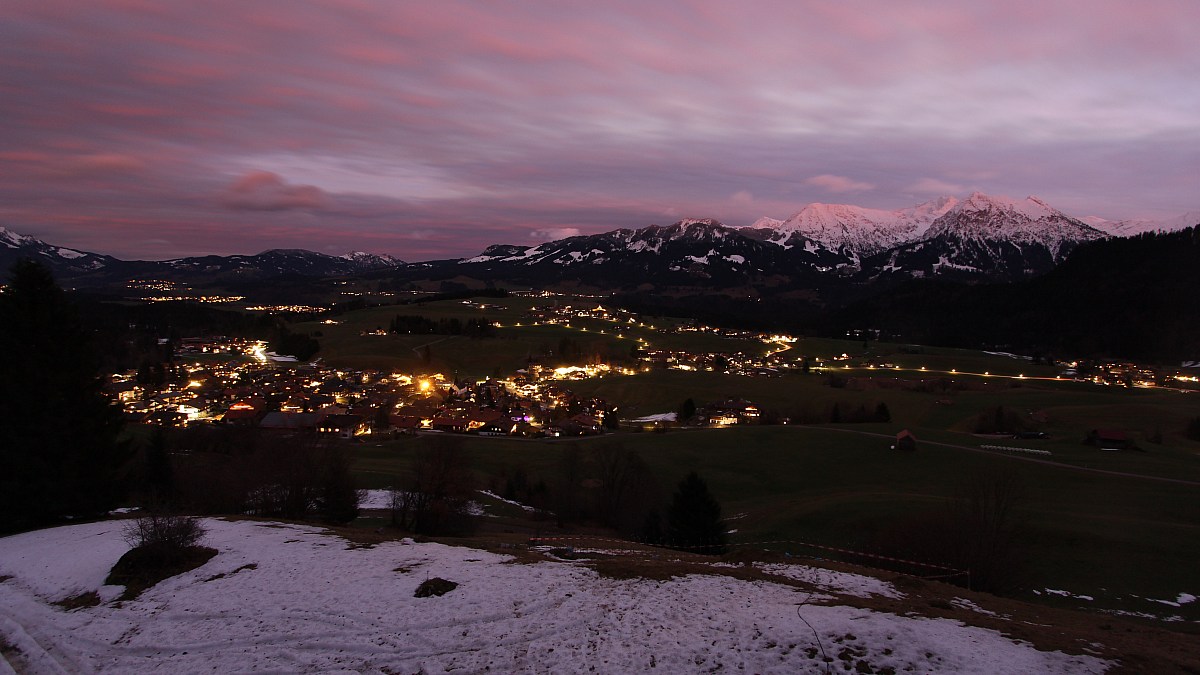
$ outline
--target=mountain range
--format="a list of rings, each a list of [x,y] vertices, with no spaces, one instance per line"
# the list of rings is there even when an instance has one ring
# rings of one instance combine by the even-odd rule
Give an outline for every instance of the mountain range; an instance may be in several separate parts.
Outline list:
[[[1035,197],[1018,200],[976,192],[963,199],[950,196],[894,211],[835,204],[809,204],[785,220],[764,217],[747,227],[731,227],[711,219],[687,219],[671,224],[576,236],[529,246],[496,244],[469,258],[407,264],[396,258],[359,252],[336,256],[295,249],[274,249],[256,255],[204,256],[162,261],[124,261],[110,256],[57,246],[0,228],[0,266],[6,267],[23,255],[43,261],[62,281],[77,286],[104,286],[136,279],[161,279],[203,286],[292,277],[318,278],[364,274],[401,280],[467,277],[486,281],[548,285],[562,284],[626,291],[692,292],[698,289],[750,296],[796,293],[829,293],[828,289],[918,278],[940,278],[974,281],[1010,281],[1039,275],[1051,270],[1081,243],[1153,230],[1174,230],[1200,223],[1200,213],[1190,213],[1162,223],[1072,217]]]
[[[457,261],[458,274],[539,284],[561,281],[620,288],[659,287],[751,288],[769,292],[831,287],[839,284],[935,277],[972,280],[1008,281],[1039,275],[1055,267],[1078,245],[1114,235],[1062,212],[1035,197],[1017,200],[975,192],[964,199],[945,197],[905,209],[886,211],[849,205],[810,204],[788,219],[762,218],[746,228],[734,228],[710,219],[683,220],[672,225],[618,230],[596,235],[582,235],[531,246],[494,245],[475,257]],[[1184,215],[1171,229],[1192,225]]]
[[[108,284],[120,284],[133,279],[153,279],[200,285],[250,281],[282,277],[324,277],[343,276],[383,269],[394,269],[404,266],[404,262],[391,256],[354,251],[338,257],[300,249],[273,249],[255,255],[207,256],[190,257],[161,261],[128,261],[105,255],[52,245],[27,235],[19,235],[0,226],[0,269],[7,269],[20,258],[31,258],[44,264],[62,281],[78,286],[102,286]]]

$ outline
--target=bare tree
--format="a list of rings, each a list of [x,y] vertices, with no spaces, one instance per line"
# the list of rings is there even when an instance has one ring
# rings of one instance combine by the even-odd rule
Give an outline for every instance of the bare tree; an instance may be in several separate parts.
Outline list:
[[[583,479],[583,472],[581,451],[575,443],[569,443],[560,454],[558,483],[556,487],[555,510],[559,527],[578,521],[583,516],[579,495]]]
[[[1007,593],[1021,584],[1022,569],[1020,545],[1023,530],[1018,511],[1026,499],[1026,490],[1016,476],[1010,473],[991,473],[972,476],[963,483],[956,498],[950,505],[950,517],[957,564],[971,570],[972,584],[976,589]]]
[[[609,442],[595,447],[592,451],[591,456],[596,483],[595,513],[598,521],[632,535],[645,522],[647,515],[658,502],[659,494],[658,484],[649,468],[635,451],[627,450],[622,444]]]
[[[461,448],[461,440],[439,436],[418,452],[407,490],[393,490],[393,522],[416,533],[432,535],[469,530],[473,520],[469,513],[470,500],[474,487],[474,481]]]

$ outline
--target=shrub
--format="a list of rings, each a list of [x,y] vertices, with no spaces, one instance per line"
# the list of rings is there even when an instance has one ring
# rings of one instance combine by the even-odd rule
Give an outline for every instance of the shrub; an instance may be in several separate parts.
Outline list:
[[[124,531],[125,540],[132,546],[114,565],[105,581],[108,585],[122,585],[127,588],[120,598],[129,601],[162,580],[201,566],[218,553],[216,549],[198,546],[206,531],[196,518],[177,514],[151,513],[129,522]]]
[[[204,528],[196,518],[177,514],[159,513],[151,513],[131,521],[125,526],[123,534],[126,542],[133,548],[146,548],[150,547],[177,550],[185,549],[197,545],[206,532]]]

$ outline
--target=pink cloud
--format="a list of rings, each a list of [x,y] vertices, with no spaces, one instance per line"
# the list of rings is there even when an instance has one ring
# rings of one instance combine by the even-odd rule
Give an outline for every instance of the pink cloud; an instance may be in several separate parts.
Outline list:
[[[573,227],[553,227],[534,230],[529,232],[529,238],[541,241],[548,241],[561,239],[578,236],[582,234],[581,228]]]
[[[968,188],[962,185],[948,182],[933,178],[926,177],[921,179],[907,188],[910,191],[920,193],[926,193],[942,195],[953,195],[966,192]]]
[[[877,187],[873,184],[854,180],[848,177],[828,174],[817,175],[804,180],[805,184],[822,188],[830,192],[840,193],[870,191]]]
[[[735,193],[731,196],[731,201],[738,205],[747,206],[753,204],[755,200],[754,195],[750,192],[746,190],[742,190]]]
[[[912,193],[962,193],[957,182],[999,192],[1065,197],[1109,218],[1148,203],[1180,211],[1195,209],[1199,47],[1190,28],[1200,22],[1200,4],[1193,0],[960,2],[927,7],[873,0],[868,6],[775,0],[736,5],[718,0],[589,3],[383,3],[319,0],[281,7],[228,0],[174,4],[147,0],[11,0],[0,23],[0,174],[0,222],[10,227],[88,221],[101,248],[121,239],[104,233],[105,221],[189,223],[167,238],[181,248],[212,245],[208,232],[263,232],[255,245],[274,246],[264,236],[290,236],[272,226],[303,222],[304,234],[335,242],[388,242],[402,258],[449,255],[565,228],[588,232],[666,222],[685,214],[747,224],[761,214],[787,215],[815,193],[852,194],[846,200],[886,209],[909,205]],[[252,167],[264,170],[221,184],[227,167]],[[299,174],[304,164],[328,167]],[[420,251],[406,250],[420,233]]]
[[[253,171],[238,179],[226,189],[221,200],[228,208],[252,210],[270,211],[298,209],[303,210],[323,209],[327,201],[325,194],[319,188],[309,185],[289,185],[277,174],[265,171]]]

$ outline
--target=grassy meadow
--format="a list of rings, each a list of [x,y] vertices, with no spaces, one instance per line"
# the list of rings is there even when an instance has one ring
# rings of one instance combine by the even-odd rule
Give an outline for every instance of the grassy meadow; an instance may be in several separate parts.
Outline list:
[[[1053,379],[1058,369],[1005,355],[963,350],[805,337],[782,354],[795,363],[826,361],[831,370],[753,378],[715,373],[661,370],[571,382],[574,391],[614,401],[624,419],[676,410],[689,397],[698,405],[737,396],[793,419],[822,418],[836,404],[843,413],[884,403],[892,416],[890,423],[767,426],[646,433],[624,432],[600,439],[549,441],[460,437],[471,467],[482,485],[496,487],[519,468],[533,480],[556,484],[564,451],[574,444],[583,451],[611,442],[638,453],[656,477],[664,499],[687,471],[698,470],[721,501],[735,542],[801,541],[866,550],[954,498],[972,475],[1006,475],[1021,487],[1022,554],[1028,578],[1025,594],[1048,587],[1094,598],[1091,602],[1043,594],[1042,600],[1200,619],[1196,603],[1173,609],[1146,598],[1171,600],[1180,593],[1200,594],[1195,560],[1200,559],[1200,444],[1183,436],[1189,420],[1200,415],[1200,396],[1165,390],[1106,387]],[[529,356],[553,351],[565,336],[598,353],[625,356],[638,337],[655,348],[759,354],[778,347],[757,340],[729,338],[707,333],[663,333],[667,319],[645,319],[645,325],[622,324],[590,319],[572,320],[571,325],[529,325],[521,316],[545,298],[482,299],[498,308],[482,309],[457,301],[374,308],[346,314],[339,325],[299,324],[296,330],[321,331],[322,358],[337,365],[404,369],[481,377],[522,368]],[[424,437],[356,445],[356,471],[362,487],[383,487],[401,481]],[[396,314],[417,314],[433,319],[486,317],[501,324],[496,338],[362,335],[387,324]],[[993,415],[999,406],[1050,438],[1035,440],[994,439],[974,434],[979,420]],[[1105,452],[1081,443],[1089,429],[1114,428],[1126,431],[1141,449]],[[1051,451],[1048,463],[978,449],[987,443]],[[900,429],[910,429],[920,441],[914,454],[889,451],[890,440]],[[921,388],[888,386],[895,379],[960,383]],[[830,386],[830,373],[849,381],[845,387]],[[832,358],[849,353],[853,367]],[[789,544],[754,544],[779,550]]]
[[[800,545],[756,543],[792,540],[871,551],[888,532],[943,506],[961,492],[965,479],[982,474],[1006,474],[1022,488],[1016,517],[1023,527],[1021,555],[1028,578],[1026,594],[1047,587],[1095,597],[1094,605],[1146,611],[1144,598],[1169,598],[1196,591],[1195,561],[1200,554],[1200,486],[1085,472],[924,442],[911,454],[888,450],[894,425],[846,425],[839,428],[783,426],[764,426],[665,433],[633,433],[574,442],[584,453],[600,444],[615,443],[638,453],[658,479],[664,497],[689,470],[699,471],[721,502],[735,541],[773,550],[813,553]],[[497,488],[516,468],[552,486],[558,478],[563,454],[573,443],[463,437],[464,451],[481,484]],[[400,480],[418,447],[428,440],[420,437],[359,447],[356,467],[362,486],[383,488]],[[1176,457],[1180,465],[1195,468],[1195,455]]]

